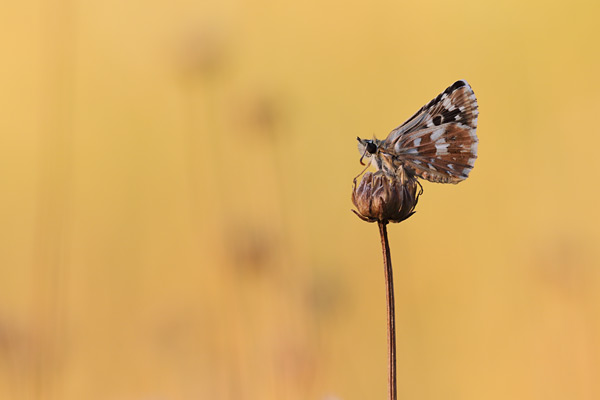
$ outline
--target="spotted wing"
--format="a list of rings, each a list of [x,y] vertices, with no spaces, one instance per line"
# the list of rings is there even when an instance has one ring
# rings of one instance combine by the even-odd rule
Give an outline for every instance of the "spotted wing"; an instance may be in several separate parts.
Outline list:
[[[448,183],[457,183],[467,178],[474,165],[477,155],[478,140],[476,133],[478,114],[478,107],[476,98],[469,84],[465,80],[456,82],[422,108],[406,122],[392,131],[382,144],[381,149],[388,154],[392,154],[399,165],[413,171],[419,177],[433,182]]]

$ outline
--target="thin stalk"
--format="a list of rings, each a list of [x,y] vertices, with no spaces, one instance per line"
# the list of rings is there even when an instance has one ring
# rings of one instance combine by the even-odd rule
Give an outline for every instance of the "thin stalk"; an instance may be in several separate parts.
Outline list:
[[[387,334],[388,340],[388,351],[389,361],[388,370],[389,400],[397,400],[396,357],[395,317],[395,306],[393,280],[393,275],[390,250],[387,233],[387,221],[378,221],[379,230],[381,238],[386,287],[387,311],[387,322],[388,330]]]

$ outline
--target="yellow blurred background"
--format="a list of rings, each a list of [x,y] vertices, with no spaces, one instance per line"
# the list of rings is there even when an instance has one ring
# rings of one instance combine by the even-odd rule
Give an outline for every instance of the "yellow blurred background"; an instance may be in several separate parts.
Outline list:
[[[317,1],[44,1],[4,2],[0,8],[0,109],[0,399],[254,399],[329,400],[384,399],[387,395],[385,291],[377,226],[360,221],[350,211],[351,179],[360,172],[355,136],[381,138],[457,79],[467,79],[479,99],[479,158],[469,180],[456,186],[426,183],[415,217],[389,228],[396,283],[399,399],[513,399],[600,400],[600,231],[599,222],[600,134],[596,121],[600,108],[600,4],[596,1],[321,2]]]

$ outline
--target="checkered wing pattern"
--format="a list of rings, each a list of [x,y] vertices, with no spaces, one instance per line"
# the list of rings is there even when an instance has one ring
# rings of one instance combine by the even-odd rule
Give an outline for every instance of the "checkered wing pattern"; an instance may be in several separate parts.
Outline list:
[[[464,79],[456,82],[422,108],[407,121],[392,131],[381,144],[381,151],[392,156],[397,166],[413,172],[416,176],[433,182],[448,183],[457,183],[467,178],[474,165],[477,155],[478,139],[476,135],[478,112],[477,100],[469,84]]]

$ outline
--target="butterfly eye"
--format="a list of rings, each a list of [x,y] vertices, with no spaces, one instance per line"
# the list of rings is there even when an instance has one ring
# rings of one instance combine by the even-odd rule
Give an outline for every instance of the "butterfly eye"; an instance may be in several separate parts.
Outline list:
[[[366,146],[366,150],[369,154],[373,154],[376,153],[377,149],[377,146],[371,141],[369,141]]]

